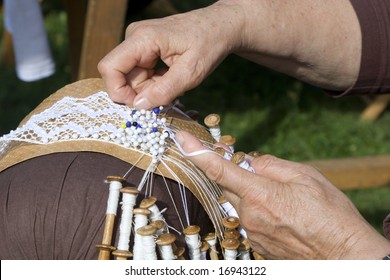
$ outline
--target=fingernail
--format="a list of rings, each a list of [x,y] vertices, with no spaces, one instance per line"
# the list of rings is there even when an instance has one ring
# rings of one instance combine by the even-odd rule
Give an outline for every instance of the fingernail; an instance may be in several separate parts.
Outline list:
[[[134,107],[137,109],[148,109],[152,108],[152,104],[150,102],[147,98],[144,97],[134,102]]]

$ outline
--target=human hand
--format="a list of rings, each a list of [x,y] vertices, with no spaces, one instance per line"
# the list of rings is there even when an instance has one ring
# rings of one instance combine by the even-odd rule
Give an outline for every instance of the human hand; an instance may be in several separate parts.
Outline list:
[[[241,225],[246,231],[252,247],[256,251],[269,259],[379,259],[390,252],[390,243],[366,222],[348,198],[325,178],[315,169],[309,166],[284,160],[268,155],[248,159],[256,174],[249,172],[213,153],[205,154],[191,157],[190,160],[202,170],[210,179],[215,181],[222,186],[225,196],[232,204],[238,212]],[[176,138],[186,153],[206,149],[197,139],[187,132],[176,133]]]
[[[131,24],[127,27],[125,40],[101,60],[98,67],[110,96],[114,101],[146,109],[160,105],[168,104],[180,95],[200,84],[228,54],[232,52],[239,40],[237,35],[241,33],[239,23],[240,21],[237,8],[229,4],[229,1],[223,1],[206,8],[165,18],[143,21]],[[155,68],[160,59],[168,66],[168,70]]]

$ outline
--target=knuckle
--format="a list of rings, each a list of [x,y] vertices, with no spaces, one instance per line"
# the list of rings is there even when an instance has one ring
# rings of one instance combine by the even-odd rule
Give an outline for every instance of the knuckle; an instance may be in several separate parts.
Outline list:
[[[204,168],[204,171],[207,177],[212,180],[218,182],[216,183],[221,183],[223,180],[225,173],[225,169],[223,165],[214,161],[207,161]]]
[[[266,154],[259,157],[254,158],[252,161],[253,164],[256,164],[257,168],[262,170],[267,169],[267,167],[271,166],[278,160],[277,157],[276,157],[272,155]]]

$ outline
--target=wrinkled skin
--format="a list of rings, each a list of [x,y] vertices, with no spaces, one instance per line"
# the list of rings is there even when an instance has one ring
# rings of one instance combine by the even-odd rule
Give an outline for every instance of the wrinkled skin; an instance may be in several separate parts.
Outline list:
[[[223,188],[225,197],[232,203],[239,215],[241,225],[247,232],[252,248],[269,259],[379,259],[390,252],[390,242],[382,236],[364,220],[350,200],[315,169],[309,166],[280,159],[270,155],[264,155],[255,158],[247,157],[256,174],[250,172],[238,166],[214,153],[189,157],[191,161],[199,167],[211,179],[219,183]],[[188,153],[206,149],[195,137],[186,132],[180,132],[176,136],[183,149]]]

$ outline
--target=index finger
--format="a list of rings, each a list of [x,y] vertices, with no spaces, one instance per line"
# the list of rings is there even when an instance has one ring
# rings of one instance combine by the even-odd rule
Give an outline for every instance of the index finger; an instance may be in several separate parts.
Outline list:
[[[123,103],[131,103],[125,101],[134,99],[137,93],[130,85],[127,80],[127,76],[136,66],[147,69],[153,69],[158,57],[156,53],[149,49],[139,50],[140,48],[132,44],[128,44],[125,40],[105,56],[98,64],[98,68],[110,97],[115,101]]]

